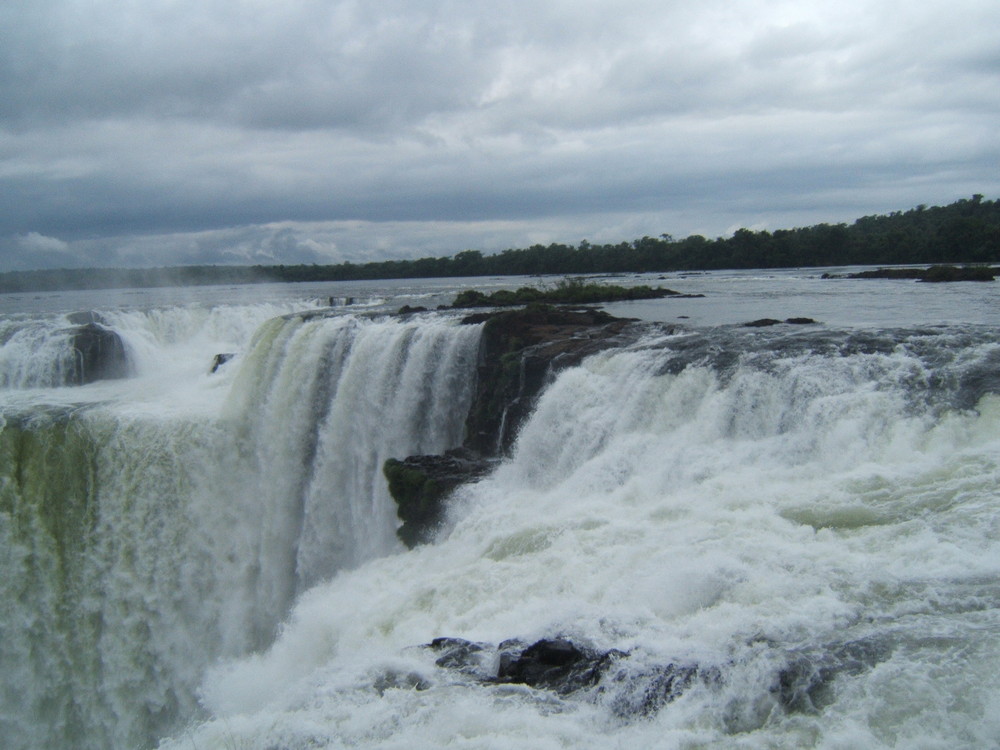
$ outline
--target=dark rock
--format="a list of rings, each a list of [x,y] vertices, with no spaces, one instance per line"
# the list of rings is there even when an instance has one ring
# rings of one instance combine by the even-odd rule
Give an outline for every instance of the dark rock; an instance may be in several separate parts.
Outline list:
[[[794,317],[781,321],[776,319],[764,318],[742,324],[745,327],[767,327],[781,324],[782,323],[796,325],[817,324],[817,321],[811,318],[803,317]]]
[[[210,372],[210,374],[214,374],[220,367],[235,357],[235,353],[219,353],[214,356]]]
[[[407,315],[415,313],[426,312],[428,308],[421,306],[413,306],[405,305],[398,309],[397,315]]]
[[[422,676],[414,672],[405,673],[394,671],[389,671],[379,676],[373,683],[373,687],[380,696],[390,689],[423,691],[428,689],[430,685]]]
[[[69,324],[81,326],[91,323],[97,323],[103,326],[109,325],[106,319],[99,313],[95,311],[80,311],[66,315]]]
[[[518,684],[541,690],[548,690],[564,697],[582,693],[586,699],[601,702],[618,717],[625,720],[651,716],[695,686],[717,689],[725,685],[724,666],[691,663],[635,664],[630,653],[614,649],[603,651],[586,648],[566,638],[558,637],[536,641],[529,645],[519,640],[504,641],[497,646],[454,638],[439,638],[424,647],[440,654],[435,663],[440,668],[456,671],[482,684]],[[832,683],[836,677],[861,675],[892,655],[891,643],[883,637],[871,637],[804,649],[790,649],[784,653],[783,666],[776,668],[770,687],[766,681],[761,685],[784,711],[814,713],[820,711],[833,700]],[[774,664],[773,652],[765,661]],[[774,649],[781,649],[780,644],[771,644]]]
[[[927,269],[919,279],[920,282],[933,283],[967,281],[994,281],[998,269],[982,266],[960,267],[946,266],[933,266]]]
[[[979,266],[970,266],[937,265],[926,268],[882,268],[837,276],[824,274],[823,278],[878,279],[911,279],[923,282],[933,283],[967,281],[995,281],[996,274],[1000,271],[997,267]]]
[[[383,473],[388,481],[389,491],[397,505],[397,515],[403,523],[397,531],[397,536],[410,548],[430,541],[444,519],[445,501],[457,486],[482,477],[494,467],[496,460],[483,458],[461,448],[439,455],[410,456],[403,460],[388,459],[383,466]]]
[[[490,668],[492,664],[492,649],[486,644],[478,643],[456,638],[437,638],[427,647],[442,654],[435,661],[436,666],[457,671],[477,678],[482,681],[491,681],[494,676]]]
[[[858,675],[870,669],[890,656],[892,649],[886,641],[875,638],[868,638],[829,646],[814,651],[793,653],[785,667],[779,671],[772,690],[786,709],[791,711],[813,713],[820,710],[832,701],[831,684],[834,678],[841,674]]]
[[[86,384],[101,380],[125,378],[128,374],[128,365],[124,345],[117,332],[97,322],[89,322],[70,329],[72,346],[74,353],[74,364],[67,376],[67,384],[74,385]]]
[[[446,499],[458,485],[481,477],[491,470],[500,457],[508,454],[524,421],[530,414],[542,389],[561,369],[575,365],[591,354],[623,343],[628,337],[626,331],[635,321],[614,317],[598,309],[530,305],[522,309],[470,314],[461,321],[466,324],[484,324],[478,355],[476,388],[466,421],[466,438],[463,447],[440,456],[412,456],[403,460],[391,459],[382,467],[402,525],[396,533],[409,548],[431,540],[442,523]]]
[[[613,711],[620,716],[650,715],[667,703],[677,698],[697,680],[719,681],[718,670],[701,670],[695,665],[681,665],[671,664],[638,670],[628,667],[629,654],[619,650],[599,651],[582,647],[565,638],[542,639],[528,646],[521,640],[506,640],[497,647],[455,638],[438,638],[426,647],[442,653],[436,661],[437,666],[458,671],[485,684],[521,684],[536,689],[552,691],[562,696],[593,689],[593,697],[608,696]],[[494,672],[489,672],[487,664],[498,662]]]
[[[521,426],[530,414],[542,389],[558,371],[578,364],[587,356],[624,342],[626,329],[635,321],[614,317],[600,310],[591,308],[558,308],[546,305],[531,305],[523,309],[470,315],[462,320],[467,323],[485,323],[479,351],[477,386],[466,424],[466,448],[483,456],[508,455]]]
[[[677,699],[699,678],[708,683],[719,683],[722,675],[715,669],[701,670],[695,665],[667,664],[638,672],[618,670],[608,675],[601,683],[600,691],[611,695],[610,705],[615,715],[624,718],[653,715],[665,705]]]
[[[563,695],[596,685],[606,666],[604,655],[580,649],[570,641],[560,638],[539,641],[518,652],[501,653],[497,682],[524,684],[534,688],[548,689]]]

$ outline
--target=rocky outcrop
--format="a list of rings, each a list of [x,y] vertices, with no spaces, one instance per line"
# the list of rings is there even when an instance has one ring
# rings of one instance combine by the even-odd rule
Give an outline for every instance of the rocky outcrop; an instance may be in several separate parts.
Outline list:
[[[792,317],[783,321],[775,319],[767,318],[760,319],[748,322],[743,324],[744,327],[767,327],[783,323],[793,325],[804,325],[817,324],[816,320],[806,317]]]
[[[584,358],[599,351],[622,344],[627,338],[626,332],[635,321],[614,317],[600,310],[591,308],[559,308],[546,305],[538,305],[516,310],[471,315],[463,320],[468,323],[484,322],[477,369],[477,388],[467,422],[466,449],[485,456],[507,455],[522,424],[533,408],[540,392],[559,370],[579,364]]]
[[[403,460],[389,458],[384,465],[383,472],[388,482],[389,490],[397,505],[397,515],[403,523],[397,532],[398,537],[410,548],[429,541],[444,519],[444,501],[458,485],[481,478],[494,467],[496,460],[479,456],[463,449],[457,449],[442,455],[410,456]]]
[[[473,314],[463,319],[466,324],[484,323],[478,356],[476,389],[466,421],[466,440],[461,448],[443,455],[413,456],[400,460],[391,458],[383,468],[402,523],[397,535],[410,547],[430,540],[444,517],[444,502],[457,486],[481,477],[490,470],[499,458],[510,452],[519,429],[532,410],[541,391],[559,370],[578,364],[587,356],[624,342],[634,321],[615,317],[593,308],[559,308],[547,305],[530,305],[521,309]]]
[[[641,668],[629,663],[629,653],[618,650],[601,651],[581,646],[566,638],[558,637],[527,644],[518,640],[505,641],[498,646],[455,638],[438,638],[425,647],[441,654],[435,662],[438,667],[457,671],[483,684],[520,684],[534,689],[551,691],[561,696],[568,696],[589,691],[593,697],[611,693],[610,707],[618,715],[624,717],[649,716],[676,698],[698,681],[713,683],[719,681],[719,670],[713,667],[703,668],[693,664],[666,664]]]
[[[67,385],[81,385],[103,380],[123,378],[128,375],[128,366],[124,344],[120,336],[113,330],[97,320],[92,320],[69,329],[74,356],[72,366],[66,377]]]
[[[934,283],[966,281],[994,281],[1000,268],[979,265],[967,266],[938,265],[925,268],[882,268],[840,275],[824,273],[822,279],[836,279],[840,278],[857,279],[911,279],[923,282]]]
[[[235,353],[219,353],[214,356],[210,369],[210,374],[214,374],[224,365],[230,361],[236,356]]]
[[[623,718],[650,716],[697,685],[715,689],[724,685],[726,672],[732,664],[702,664],[682,661],[649,664],[646,658],[636,659],[628,652],[615,649],[603,651],[586,647],[558,635],[529,644],[519,640],[504,641],[499,646],[457,638],[438,638],[423,647],[437,653],[436,666],[459,673],[484,685],[518,684],[564,696],[581,695],[604,701],[615,714]],[[831,686],[837,677],[859,675],[887,659],[892,653],[891,644],[878,637],[823,645],[807,651],[783,648],[775,643],[761,665],[771,676],[760,683],[773,704],[788,712],[817,713],[831,702]]]

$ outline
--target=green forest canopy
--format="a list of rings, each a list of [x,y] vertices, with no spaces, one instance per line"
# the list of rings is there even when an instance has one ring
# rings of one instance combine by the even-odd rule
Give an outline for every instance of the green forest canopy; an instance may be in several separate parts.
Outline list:
[[[808,227],[770,231],[737,230],[732,237],[709,239],[696,234],[677,241],[667,234],[614,244],[594,245],[585,240],[575,246],[556,243],[502,251],[488,256],[477,250],[465,250],[449,257],[325,265],[187,266],[153,269],[122,269],[118,268],[22,271],[0,274],[0,292],[40,291],[53,289],[141,287],[270,282],[288,282],[552,274],[571,274],[829,266],[956,263],[968,264],[1000,262],[1000,201],[985,200],[978,194],[943,207],[921,205],[908,211],[863,217],[850,224],[821,224]]]

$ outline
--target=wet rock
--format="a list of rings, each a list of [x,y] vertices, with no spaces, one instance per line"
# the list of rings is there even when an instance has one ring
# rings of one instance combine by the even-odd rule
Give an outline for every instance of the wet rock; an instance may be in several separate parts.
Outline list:
[[[651,716],[696,686],[716,690],[726,688],[726,665],[673,662],[661,664],[636,663],[631,653],[614,649],[605,651],[588,648],[562,636],[528,643],[516,639],[502,642],[498,646],[456,638],[439,638],[424,646],[440,654],[435,662],[438,667],[458,672],[484,685],[520,684],[534,689],[550,691],[564,697],[577,696],[606,705],[616,717],[626,720]],[[780,660],[769,650],[766,661],[771,664],[781,663],[769,688],[766,681],[761,685],[774,706],[788,712],[817,713],[833,700],[831,685],[836,677],[861,675],[891,656],[892,648],[884,638],[872,637],[806,649],[788,649]],[[747,697],[753,703],[766,695]],[[779,644],[771,644],[774,649],[783,649]]]
[[[103,380],[125,378],[128,374],[128,365],[124,345],[119,335],[113,330],[97,322],[89,322],[71,329],[71,344],[74,354],[74,363],[67,375],[67,385],[81,385]]]
[[[445,512],[445,501],[457,486],[482,477],[494,468],[497,460],[484,458],[466,450],[457,449],[441,455],[410,456],[403,460],[388,459],[383,466],[383,472],[388,482],[390,493],[397,505],[397,515],[402,523],[396,534],[409,548],[430,541],[443,521]]]
[[[700,670],[697,665],[682,665],[670,664],[637,670],[628,663],[629,654],[619,650],[600,651],[583,647],[566,638],[558,637],[536,641],[529,645],[519,640],[508,640],[496,646],[453,638],[438,638],[426,647],[442,654],[436,661],[437,666],[460,672],[484,684],[518,684],[567,696],[584,691],[594,700],[606,700],[617,715],[627,717],[652,714],[664,705],[678,697],[699,679],[719,679],[717,670]]]
[[[760,319],[742,324],[745,327],[767,327],[781,324],[782,323],[794,325],[818,324],[816,320],[806,317],[792,317],[783,321],[775,319],[767,318]]]
[[[442,654],[434,661],[437,666],[469,675],[481,681],[492,681],[495,676],[493,672],[494,650],[487,644],[469,641],[464,639],[443,637],[435,639],[426,647]]]
[[[210,371],[210,375],[216,373],[219,369],[221,367],[235,357],[235,353],[219,353],[214,356]]]
[[[886,642],[880,639],[872,638],[831,645],[817,651],[792,653],[788,663],[778,674],[776,682],[772,690],[786,709],[791,711],[813,713],[820,710],[832,701],[831,684],[834,678],[840,675],[858,675],[870,669],[890,656],[892,650]]]
[[[471,314],[462,320],[467,324],[484,323],[477,364],[477,385],[466,421],[466,440],[461,448],[439,456],[415,456],[387,461],[383,469],[402,524],[396,534],[410,547],[430,541],[440,527],[447,499],[457,486],[481,477],[492,469],[500,457],[509,454],[521,425],[530,414],[541,392],[559,370],[578,364],[586,357],[604,349],[621,345],[630,338],[629,330],[635,321],[617,318],[597,309],[530,305],[522,309]]]
[[[401,690],[412,690],[421,691],[426,690],[431,686],[422,676],[414,672],[405,673],[393,671],[389,671],[379,676],[373,683],[373,687],[380,696],[390,689]]]
[[[970,266],[937,265],[924,268],[882,268],[841,275],[824,274],[821,278],[828,279],[842,278],[857,279],[910,279],[922,282],[933,283],[968,281],[994,281],[1000,268],[985,266]]]
[[[81,326],[92,323],[96,323],[105,326],[109,325],[106,319],[99,313],[95,311],[79,311],[66,315],[69,324]]]
[[[523,684],[535,688],[547,689],[563,695],[596,685],[607,667],[610,657],[606,654],[597,653],[582,649],[566,639],[557,638],[538,641],[520,651],[509,651],[501,653],[497,677],[497,682]]]
[[[636,672],[623,669],[612,672],[601,682],[600,691],[610,696],[610,706],[615,715],[624,718],[652,716],[664,706],[678,698],[700,678],[703,682],[718,683],[722,674],[714,667],[703,671],[696,665],[667,664]]]
[[[523,421],[530,415],[541,391],[559,370],[579,364],[585,357],[611,347],[620,345],[627,339],[626,331],[636,321],[614,317],[595,308],[562,308],[545,305],[530,305],[523,309],[470,315],[462,322],[471,323],[484,322],[477,369],[477,387],[466,424],[467,437],[465,447],[483,456],[508,455]]]

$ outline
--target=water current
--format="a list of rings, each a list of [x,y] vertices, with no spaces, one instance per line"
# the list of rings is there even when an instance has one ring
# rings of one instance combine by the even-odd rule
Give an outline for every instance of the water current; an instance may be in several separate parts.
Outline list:
[[[643,319],[627,345],[595,355],[552,378],[505,461],[486,477],[458,489],[436,542],[407,551],[395,538],[396,514],[380,470],[386,458],[444,451],[460,444],[473,388],[480,330],[449,313],[386,316],[402,304],[436,306],[460,287],[519,286],[527,279],[408,282],[54,294],[0,299],[0,739],[4,748],[734,748],[980,748],[1000,745],[1000,311],[996,285],[820,279],[817,270],[618,279],[619,283],[657,283],[706,297],[608,305],[611,313]],[[567,693],[481,679],[497,667],[499,643],[560,637],[616,660],[598,683]],[[126,343],[129,377],[72,387],[59,385],[73,312],[93,310]],[[448,668],[426,644],[443,635],[483,644],[478,670]],[[743,328],[750,319],[815,317],[815,325]],[[689,676],[665,692],[666,669]],[[210,373],[216,353],[235,355]]]

